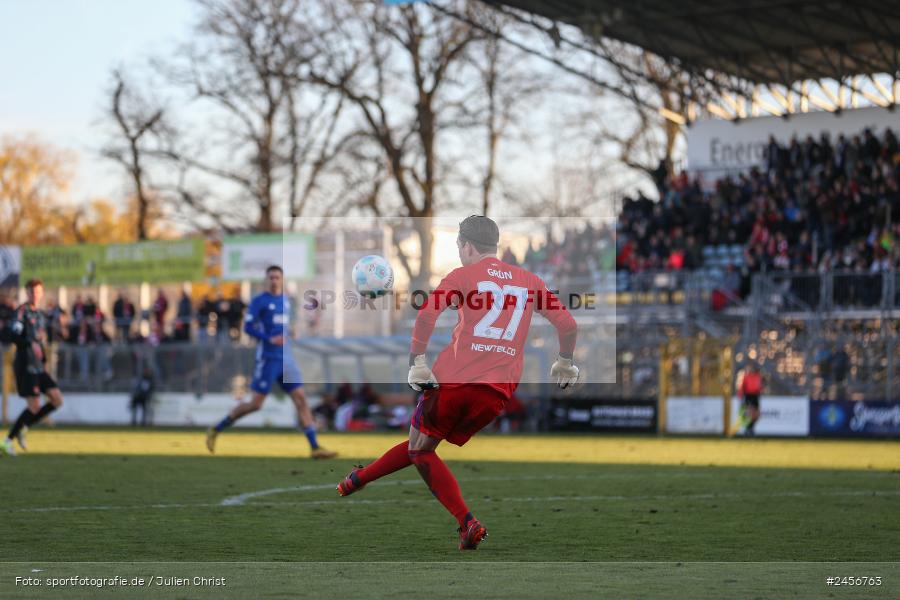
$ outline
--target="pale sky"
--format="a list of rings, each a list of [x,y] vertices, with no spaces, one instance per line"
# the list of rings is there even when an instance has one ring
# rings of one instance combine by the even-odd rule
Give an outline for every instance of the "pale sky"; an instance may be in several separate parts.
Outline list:
[[[48,142],[79,154],[78,179],[73,189],[73,200],[84,200],[88,196],[118,196],[125,181],[112,164],[99,158],[96,151],[104,140],[98,122],[103,116],[105,93],[109,86],[111,70],[118,66],[144,63],[151,54],[160,53],[185,38],[191,24],[194,9],[189,0],[0,0],[0,110],[0,135],[33,133]]]
[[[172,56],[172,50],[189,38],[197,9],[191,0],[0,0],[0,115],[0,135],[32,133],[52,145],[74,152],[78,157],[75,180],[71,189],[71,200],[78,202],[100,197],[117,200],[128,194],[129,185],[121,167],[99,156],[109,124],[104,115],[112,69],[123,65],[129,70],[146,67],[151,56]],[[533,141],[525,144],[516,144],[505,148],[523,179],[549,180],[547,145]],[[555,137],[557,128],[553,123],[556,112],[538,109],[529,116],[538,136]]]

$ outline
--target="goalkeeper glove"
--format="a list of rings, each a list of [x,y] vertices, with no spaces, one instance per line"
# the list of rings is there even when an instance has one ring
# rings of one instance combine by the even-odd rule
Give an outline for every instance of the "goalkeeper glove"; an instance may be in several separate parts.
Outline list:
[[[411,388],[418,392],[425,390],[434,389],[438,387],[438,383],[433,373],[427,364],[425,355],[410,355],[410,368],[408,376],[408,383]]]
[[[579,376],[579,368],[575,366],[572,358],[566,358],[560,355],[551,367],[550,374],[550,378],[556,378],[558,386],[564,389],[569,386],[575,384]]]

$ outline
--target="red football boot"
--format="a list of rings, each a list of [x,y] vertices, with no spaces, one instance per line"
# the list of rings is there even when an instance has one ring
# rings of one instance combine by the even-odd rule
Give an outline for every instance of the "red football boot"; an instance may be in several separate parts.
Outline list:
[[[337,490],[340,496],[347,496],[363,488],[365,484],[361,484],[356,473],[364,467],[361,465],[356,465],[351,471],[337,486]]]
[[[472,519],[466,529],[459,528],[460,539],[459,550],[476,550],[478,546],[488,535],[486,528],[476,519]]]

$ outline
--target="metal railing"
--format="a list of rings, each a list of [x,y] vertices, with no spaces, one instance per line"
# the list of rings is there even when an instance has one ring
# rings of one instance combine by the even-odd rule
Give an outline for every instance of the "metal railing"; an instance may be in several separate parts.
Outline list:
[[[776,297],[769,297],[775,302],[771,306],[782,312],[815,311],[823,313],[854,311],[890,311],[900,309],[900,273],[892,272],[871,273],[851,271],[835,271],[823,273],[770,272],[756,275],[755,282],[771,282],[782,296],[793,300],[793,304],[780,302]],[[759,287],[754,287],[754,293],[759,291]]]
[[[252,370],[254,351],[252,347],[235,344],[168,343],[155,346],[144,343],[128,344],[90,344],[86,345],[58,344],[50,354],[52,363],[50,367],[61,387],[67,391],[118,392],[130,391],[137,376],[146,370],[152,374],[158,391],[188,392],[192,393],[231,392],[238,381],[246,381]]]
[[[636,273],[618,272],[616,279],[617,302],[620,307],[681,304],[687,301],[708,303],[714,290],[723,293],[731,306],[746,303],[770,314],[795,313],[829,313],[863,311],[889,311],[900,310],[900,272],[891,271],[875,273],[851,271],[837,271],[824,273],[771,271],[754,274],[751,296],[743,300],[736,292],[741,282],[736,275],[713,269],[697,271],[652,271]]]
[[[895,399],[900,391],[895,388],[898,377],[898,325],[893,312],[900,307],[896,291],[898,274],[892,272],[870,273],[839,271],[831,273],[789,273],[773,272],[757,274],[754,278],[751,308],[739,349],[746,356],[761,364],[779,393],[801,393],[817,399]]]

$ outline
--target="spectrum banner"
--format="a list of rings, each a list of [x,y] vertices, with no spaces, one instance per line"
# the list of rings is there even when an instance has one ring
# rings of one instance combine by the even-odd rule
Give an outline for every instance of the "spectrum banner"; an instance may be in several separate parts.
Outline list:
[[[41,278],[46,286],[70,285],[81,286],[93,285],[99,283],[96,278],[101,246],[92,244],[80,244],[82,245],[26,247],[22,248],[22,265],[21,278],[25,281],[34,278]]]
[[[900,437],[900,403],[891,403],[883,401],[814,401],[810,400],[810,433],[815,436],[850,437]]]
[[[22,279],[27,280],[33,277],[40,277],[47,286],[71,285],[76,286],[86,286],[103,284],[158,283],[189,281],[200,281],[204,279],[204,240],[194,239],[99,245],[89,244],[58,246],[26,247],[22,249]]]

